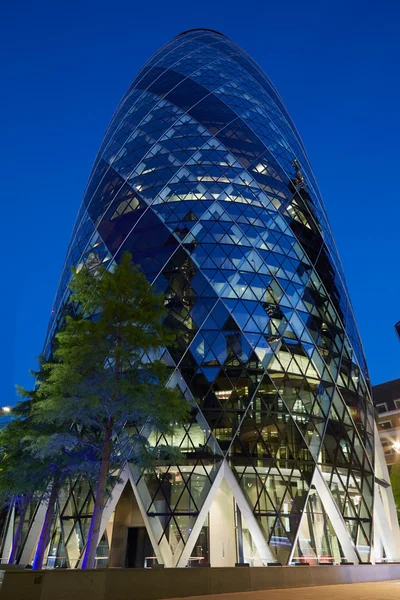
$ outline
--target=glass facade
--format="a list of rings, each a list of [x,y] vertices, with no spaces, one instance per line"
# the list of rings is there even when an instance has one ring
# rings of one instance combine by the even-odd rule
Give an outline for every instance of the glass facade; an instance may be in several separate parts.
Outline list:
[[[152,445],[170,443],[182,449],[182,464],[135,474],[136,489],[146,515],[147,525],[161,553],[168,552],[177,566],[200,518],[200,528],[185,564],[208,563],[212,521],[203,511],[223,463],[228,465],[251,514],[243,517],[235,503],[235,528],[239,559],[258,565],[254,534],[257,526],[275,561],[340,562],[346,554],[314,480],[315,471],[320,471],[328,495],[360,561],[370,561],[374,488],[374,413],[370,395],[366,365],[340,263],[318,187],[298,133],[274,86],[256,62],[241,48],[223,35],[209,30],[192,30],[175,37],[152,57],[137,74],[117,108],[100,146],[77,218],[52,313],[47,339],[48,348],[68,309],[68,283],[71,265],[113,265],[128,250],[156,289],[165,294],[168,311],[165,325],[177,331],[178,346],[165,349],[164,358],[171,370],[171,385],[178,386],[193,405],[193,419],[167,440],[150,435]],[[77,564],[84,541],[93,497],[78,481],[62,502],[51,545],[61,562]]]

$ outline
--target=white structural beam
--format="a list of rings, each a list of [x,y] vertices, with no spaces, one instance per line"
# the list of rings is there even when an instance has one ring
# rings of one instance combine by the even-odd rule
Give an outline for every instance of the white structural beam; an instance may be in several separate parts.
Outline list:
[[[112,492],[104,508],[100,527],[99,538],[103,535],[126,485],[130,483],[141,515],[149,536],[155,555],[159,563],[169,567],[185,567],[188,563],[203,526],[211,509],[223,509],[227,501],[233,510],[233,499],[242,515],[261,560],[265,564],[269,562],[275,562],[275,558],[254,515],[251,507],[238,481],[225,458],[220,464],[214,479],[185,545],[182,540],[173,552],[165,535],[162,520],[157,516],[151,516],[147,514],[152,499],[144,479],[139,477],[139,469],[126,463]],[[373,522],[374,532],[371,550],[371,561],[382,558],[382,547],[388,560],[400,560],[400,530],[385,457],[377,429],[375,424],[375,472]],[[335,501],[322,472],[317,465],[314,471],[311,483],[315,488],[347,560],[355,564],[359,563],[356,547],[350,535],[343,517]],[[42,502],[38,508],[21,554],[20,564],[29,563],[38,541],[46,510],[46,504]],[[11,550],[16,507],[12,507],[4,540],[2,562],[7,562]],[[210,522],[210,527],[216,522],[221,527],[231,527],[234,535],[234,517],[233,513],[221,524],[217,515],[217,521]],[[289,562],[292,558],[302,521],[306,516],[306,507],[302,514]],[[232,545],[232,538],[227,535],[220,544],[222,548]],[[223,486],[226,499],[216,501],[217,495]],[[317,541],[316,553],[319,553]],[[229,553],[229,562],[233,560]]]
[[[263,563],[276,562],[276,560],[267,543],[249,504],[237,480],[229,466],[226,460],[224,460],[224,476],[228,485],[245,521]]]
[[[232,567],[238,562],[235,514],[235,502],[232,494],[225,479],[223,479],[218,490],[210,509],[208,516],[209,550],[209,562],[212,567]],[[243,547],[245,547],[246,536],[243,541]],[[247,555],[254,556],[251,550]]]
[[[308,505],[310,496],[311,486],[311,484],[305,501],[305,502],[303,510],[301,513],[297,529],[289,556],[287,565],[290,565],[293,559],[299,537],[300,532],[302,525],[303,520],[306,518],[306,512]]]
[[[31,525],[21,556],[19,563],[21,564],[29,564],[33,559],[33,557],[39,538],[44,521],[45,516],[47,508],[47,502],[42,501],[39,506],[37,510],[32,524]]]
[[[142,517],[154,551],[156,555],[158,563],[170,568],[174,566],[174,561],[171,549],[165,535],[163,535],[163,528],[158,517],[152,517],[151,524],[143,500],[144,498],[147,506],[150,506],[152,498],[142,477],[137,484],[133,472],[134,467],[127,464],[128,473],[130,482]]]
[[[392,489],[390,485],[386,487],[375,482],[374,513],[374,527],[379,538],[380,538],[388,558],[392,560],[400,560],[400,530],[397,516],[397,512]],[[390,484],[390,480],[384,453],[377,428],[375,422],[374,440],[375,450],[375,474],[378,479],[388,484]]]
[[[13,503],[11,510],[11,515],[10,513],[7,525],[7,529],[2,551],[1,564],[8,563],[12,548],[14,527],[15,517],[15,504]]]
[[[346,559],[350,562],[354,562],[354,564],[359,564],[359,560],[355,548],[354,544],[350,536],[343,518],[337,505],[317,465],[315,469],[311,484],[314,485],[326,512],[343,550]]]
[[[176,567],[186,567],[187,564],[209,511],[224,477],[224,469],[226,461],[223,461],[217,473],[207,496],[205,500],[183,550],[176,563]]]
[[[379,495],[376,492],[378,490],[380,499],[382,503],[382,509],[377,514],[378,519],[381,519],[380,515],[385,515],[385,521],[380,521],[380,525],[383,530],[384,536],[392,537],[393,548],[396,560],[400,560],[400,529],[397,517],[397,511],[391,486],[385,487],[377,484],[377,489],[375,492],[375,501]],[[375,474],[377,478],[390,485],[390,479],[385,457],[382,446],[377,427],[375,422]]]
[[[108,524],[125,487],[129,477],[127,466],[126,464],[119,475],[119,480],[116,484],[112,490],[111,494],[103,510],[99,532],[98,543],[100,541]]]
[[[108,524],[128,481],[130,482],[136,500],[156,556],[159,563],[169,567],[173,566],[173,558],[167,541],[164,535],[164,543],[159,544],[158,541],[162,534],[161,523],[160,526],[159,537],[155,536],[153,529],[149,522],[149,520],[135,481],[135,478],[128,463],[126,463],[119,475],[119,480],[113,489],[110,497],[105,506],[102,517],[99,534],[99,542]],[[141,494],[146,493],[151,501],[151,499],[146,487],[142,484]]]
[[[373,516],[374,520],[375,535],[374,544],[378,546],[380,540],[385,550],[386,556],[389,560],[398,560],[400,556],[398,552],[396,541],[391,528],[390,523],[385,511],[378,484],[375,484],[374,512]]]

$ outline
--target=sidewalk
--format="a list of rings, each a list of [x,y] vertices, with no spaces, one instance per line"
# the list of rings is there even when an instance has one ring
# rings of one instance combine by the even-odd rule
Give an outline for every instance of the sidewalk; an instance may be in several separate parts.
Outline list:
[[[400,600],[400,580],[394,581],[374,582],[343,585],[320,586],[301,588],[283,589],[249,592],[244,592],[204,596],[201,599],[208,600]],[[181,598],[175,600],[200,600],[200,596]]]

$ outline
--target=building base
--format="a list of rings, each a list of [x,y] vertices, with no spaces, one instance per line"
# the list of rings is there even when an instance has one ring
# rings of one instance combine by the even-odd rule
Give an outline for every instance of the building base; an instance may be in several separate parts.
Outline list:
[[[400,564],[380,564],[376,565],[333,566],[313,566],[265,568],[239,568],[165,569],[107,569],[85,570],[6,571],[0,593],[0,600],[71,600],[125,600],[134,596],[135,600],[155,600],[228,593],[341,584],[384,581],[400,579]]]

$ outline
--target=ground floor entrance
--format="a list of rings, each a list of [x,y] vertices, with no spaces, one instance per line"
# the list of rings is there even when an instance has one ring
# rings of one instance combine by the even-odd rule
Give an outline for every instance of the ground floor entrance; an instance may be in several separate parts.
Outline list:
[[[143,525],[139,527],[129,527],[127,531],[127,538],[125,562],[125,568],[141,568],[150,566],[155,558],[150,539],[146,529]]]

